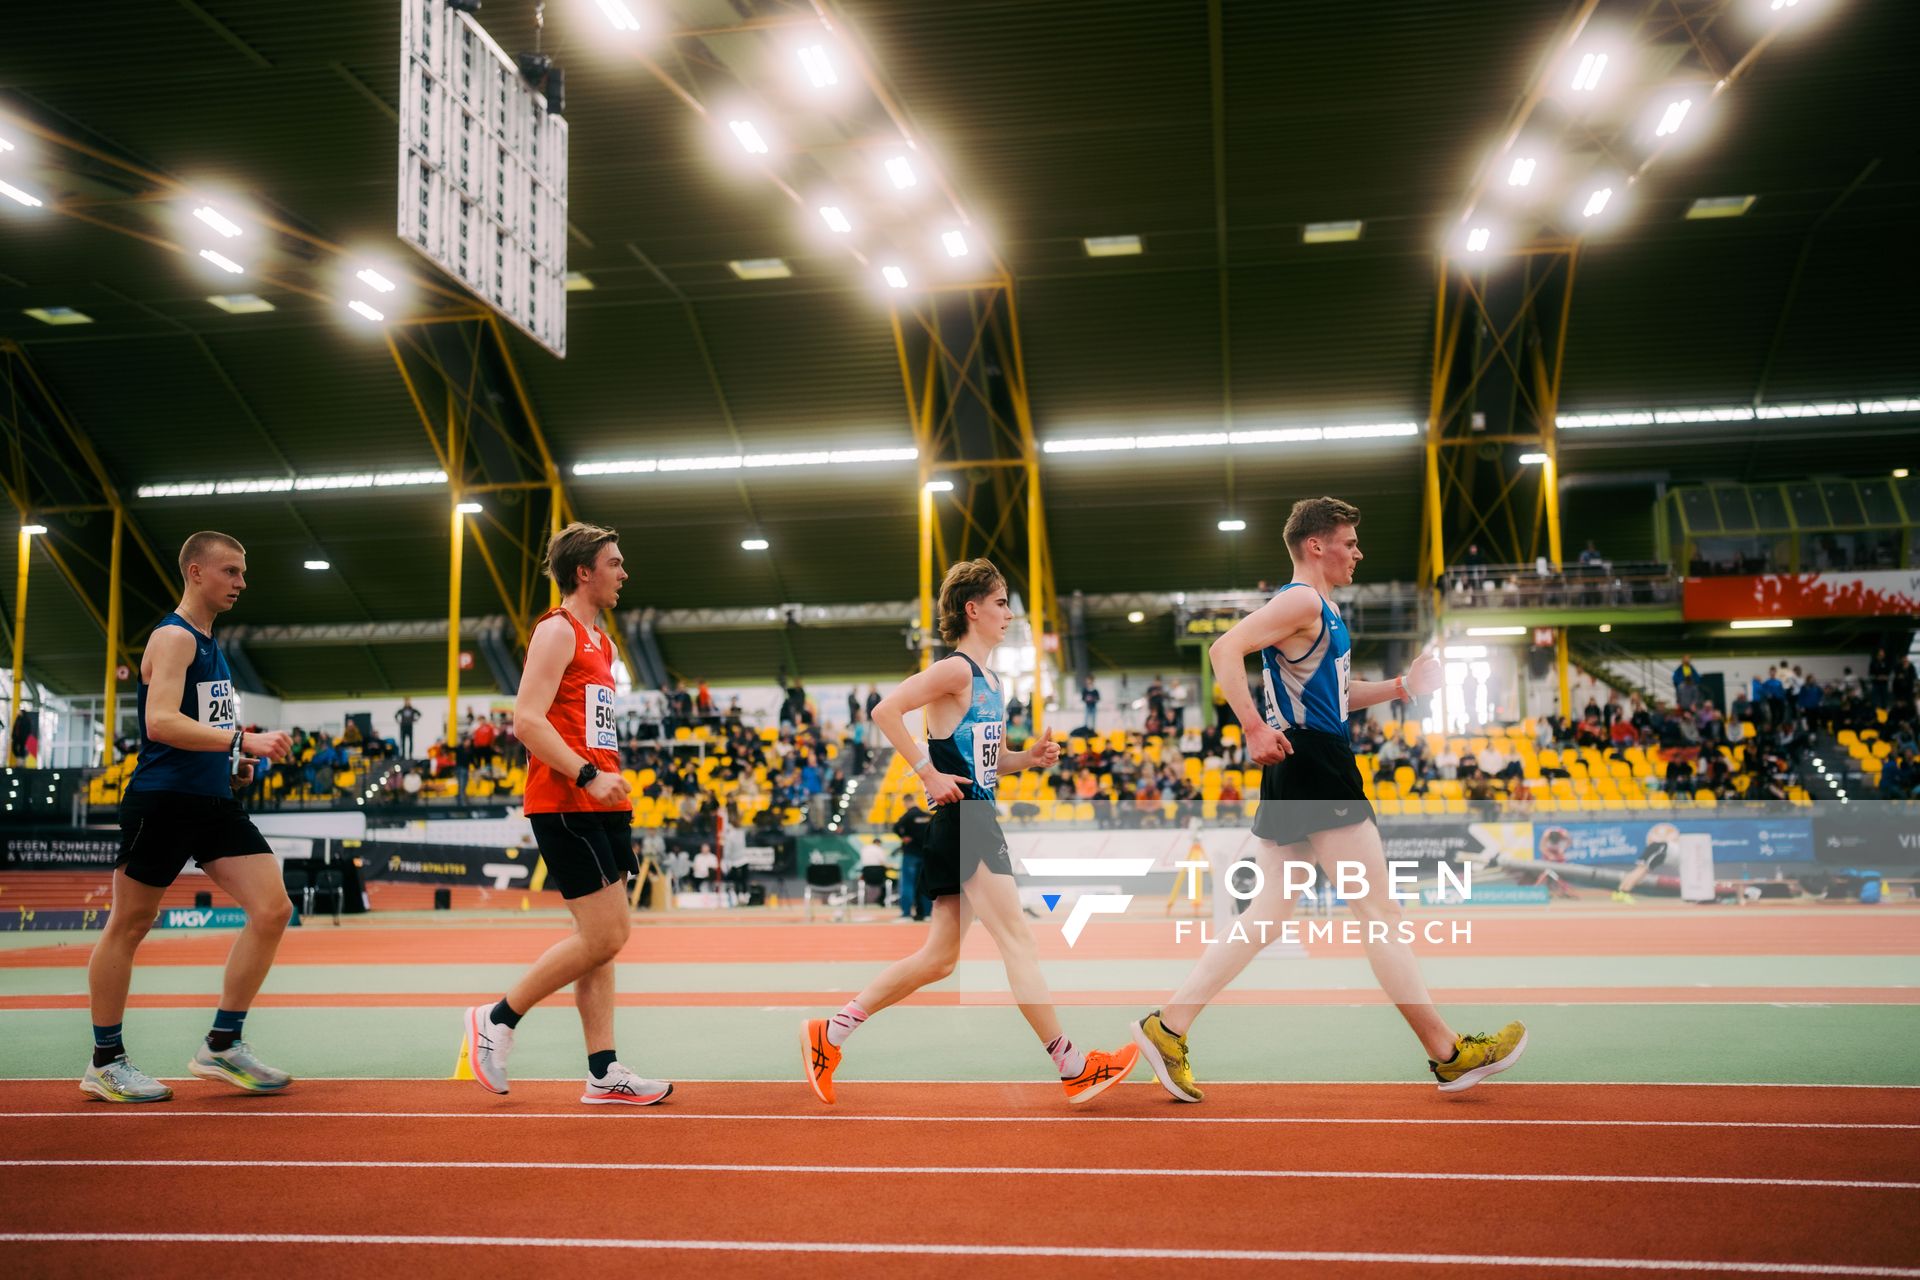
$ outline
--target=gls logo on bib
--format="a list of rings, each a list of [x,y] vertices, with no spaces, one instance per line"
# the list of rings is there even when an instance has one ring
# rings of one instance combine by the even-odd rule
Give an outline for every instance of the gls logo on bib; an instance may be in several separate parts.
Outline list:
[[[590,750],[617,750],[618,744],[615,723],[614,703],[615,691],[611,686],[590,684],[585,687],[584,719],[586,744]]]
[[[198,721],[202,724],[221,729],[230,730],[235,727],[238,718],[237,701],[231,680],[200,681],[196,684],[198,713]]]

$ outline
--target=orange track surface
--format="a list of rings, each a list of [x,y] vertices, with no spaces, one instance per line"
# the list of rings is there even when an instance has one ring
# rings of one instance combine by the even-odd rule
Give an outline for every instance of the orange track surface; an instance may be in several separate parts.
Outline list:
[[[1556,955],[1911,955],[1920,952],[1920,913],[1869,914],[1842,909],[1826,914],[1786,916],[1729,909],[1722,913],[1598,916],[1472,914],[1471,954],[1477,957]],[[917,944],[921,930],[858,924],[801,924],[729,925],[726,919],[661,921],[642,916],[620,958],[621,962],[776,963],[801,955],[812,961],[887,961],[909,953]],[[341,928],[317,921],[287,933],[276,964],[527,963],[539,956],[566,927],[556,920],[548,927],[448,926]],[[1036,931],[1042,956],[1078,959],[1192,957],[1195,941],[1176,945],[1168,920],[1100,922],[1070,951],[1056,930]],[[141,966],[223,964],[231,936],[215,933],[155,937],[140,953]],[[0,967],[63,967],[84,963],[88,945],[63,945],[0,951]],[[973,930],[964,954],[985,959],[998,956],[983,930]],[[1459,954],[1463,948],[1421,942],[1413,944],[1418,954]],[[1358,947],[1307,943],[1309,952],[1358,955]]]
[[[978,1248],[1252,1250],[1296,1254],[1295,1275],[1432,1275],[1434,1261],[1354,1259],[1355,1252],[1476,1258],[1499,1274],[1560,1274],[1513,1258],[1558,1259],[1637,1260],[1914,1267],[1913,1223],[1920,1195],[1920,1090],[1493,1085],[1450,1099],[1422,1086],[1218,1086],[1201,1107],[1176,1106],[1153,1084],[1122,1085],[1081,1112],[1048,1086],[847,1084],[840,1108],[821,1108],[800,1085],[687,1084],[661,1109],[581,1108],[567,1085],[530,1083],[499,1099],[465,1083],[316,1081],[277,1097],[248,1097],[189,1081],[175,1103],[135,1109],[85,1102],[68,1083],[0,1084],[8,1195],[0,1198],[0,1233],[186,1233],[680,1241],[622,1253],[586,1245],[500,1249],[448,1243],[0,1243],[12,1272],[37,1276],[192,1275],[243,1264],[283,1277],[405,1272],[433,1279],[593,1268],[694,1267],[712,1275],[1088,1275],[1192,1265],[1172,1260],[977,1256]],[[559,1169],[380,1166],[368,1162],[575,1162],[618,1168]],[[1736,1185],[1624,1179],[1752,1178],[1875,1182],[1896,1186]],[[248,1166],[247,1161],[355,1161],[346,1168]],[[1246,1274],[1275,1274],[1282,1256],[1241,1259]],[[142,1160],[208,1162],[190,1167],[140,1167]],[[1685,1127],[1628,1125],[1650,1119],[1690,1121]],[[101,1198],[103,1185],[147,1190]]]

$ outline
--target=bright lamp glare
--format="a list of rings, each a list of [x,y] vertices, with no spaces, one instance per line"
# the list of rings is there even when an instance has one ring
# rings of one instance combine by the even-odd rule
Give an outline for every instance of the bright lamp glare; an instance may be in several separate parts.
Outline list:
[[[798,50],[798,56],[811,84],[819,89],[838,84],[838,78],[825,47],[818,45],[809,45]]]
[[[348,303],[348,308],[368,321],[377,323],[384,320],[384,314],[362,301],[355,298]]]
[[[307,570],[314,571],[324,571],[330,569],[330,562],[322,559],[312,559],[304,561],[304,566]]]
[[[43,202],[38,198],[21,189],[0,180],[0,193],[27,207],[40,207]]]
[[[1682,99],[1671,103],[1667,107],[1655,131],[1655,137],[1666,137],[1674,134],[1679,130],[1691,107],[1691,99]]]
[[[232,238],[242,234],[242,228],[210,206],[202,206],[193,210],[193,216],[225,237]]]
[[[909,161],[903,156],[897,156],[887,161],[885,167],[889,178],[896,189],[907,189],[916,185],[917,177]]]
[[[752,122],[745,120],[730,120],[728,128],[750,154],[766,154],[770,149]]]
[[[1518,462],[1522,465],[1541,465],[1547,461],[1547,455],[1543,452],[1527,452],[1519,455]]]
[[[743,550],[754,551],[763,551],[768,549],[769,543],[766,539],[758,538],[750,538],[741,540],[740,546]]]
[[[1127,613],[1127,619],[1129,623],[1138,624],[1144,621],[1145,615],[1143,611],[1135,610]]]
[[[939,492],[951,492],[955,488],[953,481],[939,480],[933,480],[926,483],[924,487],[925,491],[930,493]]]
[[[1230,518],[1217,521],[1218,530],[1224,532],[1236,532],[1245,531],[1246,523],[1245,519]]]
[[[28,524],[20,527],[20,532],[30,536],[35,536],[47,534],[47,527],[39,524]]]
[[[480,503],[474,502],[463,502],[456,505],[455,511],[462,514],[477,514],[481,513],[483,509]]]
[[[0,138],[0,153],[9,152],[15,150],[15,145],[5,138]]]
[[[882,268],[882,276],[889,287],[896,289],[906,289],[908,285],[908,278],[902,269],[897,266],[890,265]]]
[[[1597,216],[1605,209],[1612,195],[1612,187],[1603,187],[1591,193],[1582,210],[1583,216],[1589,218]]]
[[[363,268],[355,274],[357,278],[382,293],[391,292],[396,288],[394,283],[377,271],[371,268]]]
[[[242,274],[244,269],[237,263],[210,249],[202,249],[198,256],[225,271],[235,274]]]
[[[966,256],[970,250],[962,232],[955,230],[942,233],[942,243],[949,257],[956,258]]]
[[[1518,187],[1523,187],[1529,184],[1536,167],[1536,161],[1531,158],[1516,158],[1508,177],[1508,185]]]
[[[1603,53],[1587,53],[1582,56],[1572,83],[1573,90],[1580,92],[1590,92],[1595,89],[1606,66],[1609,58]]]
[[[1785,629],[1793,627],[1793,620],[1784,618],[1776,619],[1757,619],[1735,620],[1729,624],[1732,630]]]
[[[599,8],[616,30],[633,31],[641,30],[640,23],[622,0],[595,0]]]
[[[1488,627],[1469,627],[1466,634],[1470,637],[1495,637],[1518,636],[1527,634],[1528,628],[1524,626],[1490,626]]]
[[[824,221],[834,233],[844,234],[850,232],[850,223],[842,210],[835,206],[821,206],[819,211]]]
[[[1481,252],[1486,250],[1490,241],[1490,229],[1485,227],[1478,227],[1470,230],[1466,243],[1467,252]]]

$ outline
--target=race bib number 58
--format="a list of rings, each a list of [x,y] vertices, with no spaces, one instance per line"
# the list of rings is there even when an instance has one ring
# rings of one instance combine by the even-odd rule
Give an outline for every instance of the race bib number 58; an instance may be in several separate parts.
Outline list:
[[[196,684],[198,713],[197,718],[201,724],[225,730],[232,730],[238,721],[237,698],[230,680],[203,681]]]
[[[609,686],[589,684],[585,689],[584,717],[586,746],[594,750],[617,750],[618,744],[615,726],[614,689]]]
[[[976,777],[980,786],[991,792],[997,785],[998,762],[1005,731],[1003,723],[996,721],[979,724],[975,740],[976,748]]]

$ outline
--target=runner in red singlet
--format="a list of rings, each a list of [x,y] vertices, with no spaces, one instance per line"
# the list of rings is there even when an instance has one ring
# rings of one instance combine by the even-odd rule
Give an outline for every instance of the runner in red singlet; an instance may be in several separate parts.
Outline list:
[[[562,591],[563,603],[540,619],[532,634],[515,708],[515,733],[530,753],[525,807],[550,881],[559,887],[575,919],[575,932],[551,947],[497,1003],[468,1009],[465,1029],[474,1076],[483,1089],[503,1094],[509,1090],[507,1064],[517,1023],[535,1005],[571,982],[586,1041],[589,1072],[582,1102],[651,1105],[672,1093],[671,1083],[641,1078],[617,1061],[613,1031],[615,960],[631,932],[627,880],[639,873],[630,835],[632,811],[629,789],[620,772],[614,714],[613,645],[597,618],[615,605],[627,575],[613,530],[575,522],[552,536],[547,549],[547,570]]]

